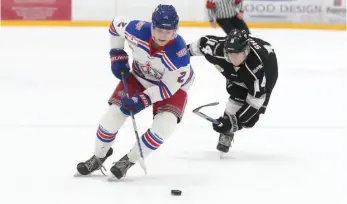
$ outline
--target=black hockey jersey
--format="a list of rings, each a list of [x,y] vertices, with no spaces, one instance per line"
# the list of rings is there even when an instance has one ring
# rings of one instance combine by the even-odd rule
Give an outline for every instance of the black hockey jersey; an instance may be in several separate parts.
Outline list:
[[[224,44],[226,37],[220,37],[207,35],[188,45],[188,48],[191,56],[195,56],[202,55],[221,72],[227,80],[227,87],[231,85],[237,85],[247,89],[248,94],[244,104],[240,109],[236,115],[239,117],[241,123],[247,121],[258,113],[264,113],[270,96],[277,80],[278,71],[276,55],[270,44],[258,38],[250,37],[250,52],[245,61],[245,62],[238,66],[235,66],[229,62],[228,62],[224,52]]]

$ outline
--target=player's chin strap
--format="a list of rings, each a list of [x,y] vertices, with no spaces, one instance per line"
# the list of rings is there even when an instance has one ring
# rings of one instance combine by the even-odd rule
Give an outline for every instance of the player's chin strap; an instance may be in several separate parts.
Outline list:
[[[144,171],[145,174],[147,174],[146,166],[144,160],[143,152],[140,141],[137,127],[133,112],[131,110],[130,113],[132,120],[134,131],[135,133],[138,146],[140,157],[139,161],[140,165]],[[124,75],[124,72],[121,72],[121,76],[123,85],[124,87],[124,91],[126,95],[127,98],[130,98],[129,94],[128,89]]]
[[[223,126],[223,123],[220,122],[205,114],[201,112],[200,113],[200,109],[204,108],[205,107],[211,106],[215,106],[219,104],[219,102],[213,102],[215,103],[210,103],[196,108],[193,110],[193,114],[194,113],[203,118],[207,120],[220,127]]]

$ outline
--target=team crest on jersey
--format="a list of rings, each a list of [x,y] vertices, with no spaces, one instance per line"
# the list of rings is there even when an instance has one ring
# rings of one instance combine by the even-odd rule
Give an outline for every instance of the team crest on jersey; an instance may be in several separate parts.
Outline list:
[[[188,49],[184,48],[183,49],[179,51],[176,53],[178,57],[182,57],[186,55],[187,54],[187,50]]]
[[[136,29],[140,31],[141,30],[143,26],[146,22],[142,21],[138,22],[136,25]]]
[[[143,73],[151,76],[158,80],[161,80],[163,74],[162,74],[156,70],[154,69],[153,68],[153,67],[150,61],[146,61],[146,63],[145,64],[140,66],[142,70]]]
[[[149,74],[152,69],[152,65],[151,65],[150,61],[146,61],[145,65],[141,66],[142,67],[144,72],[147,74]]]

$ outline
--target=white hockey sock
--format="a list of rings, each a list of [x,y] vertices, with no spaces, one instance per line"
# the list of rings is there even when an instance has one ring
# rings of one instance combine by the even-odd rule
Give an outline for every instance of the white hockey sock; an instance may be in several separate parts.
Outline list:
[[[140,142],[143,152],[144,157],[146,157],[152,152],[158,148],[163,142],[169,138],[169,137],[174,131],[177,125],[177,117],[173,114],[169,112],[164,112],[157,114],[154,118],[152,126],[152,127],[145,132],[140,138]],[[139,160],[140,156],[137,141],[134,146],[130,151],[128,154],[129,160],[134,163],[135,163]]]
[[[102,117],[96,134],[95,147],[95,156],[101,158],[105,157],[108,151],[112,145],[115,138],[119,129],[124,123],[126,119],[128,116],[122,113],[120,109],[117,105],[111,105],[106,111]]]

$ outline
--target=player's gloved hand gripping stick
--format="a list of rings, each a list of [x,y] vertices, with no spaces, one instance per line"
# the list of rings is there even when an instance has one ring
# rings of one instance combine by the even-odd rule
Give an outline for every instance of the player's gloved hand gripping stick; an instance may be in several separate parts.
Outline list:
[[[207,120],[220,127],[224,126],[222,125],[224,124],[220,122],[205,114],[201,112],[200,113],[200,109],[204,108],[205,107],[211,106],[215,106],[219,104],[219,102],[213,102],[215,103],[210,103],[196,108],[193,110],[193,114],[194,113],[203,118]]]
[[[143,152],[140,141],[137,127],[133,112],[131,110],[130,113],[132,120],[134,131],[135,133],[138,146],[140,157],[139,161],[140,165],[146,174],[147,174],[146,166],[144,160]],[[125,78],[125,73],[123,72],[121,72],[121,79],[124,87],[124,91],[127,98],[130,98],[129,94],[128,89]]]

